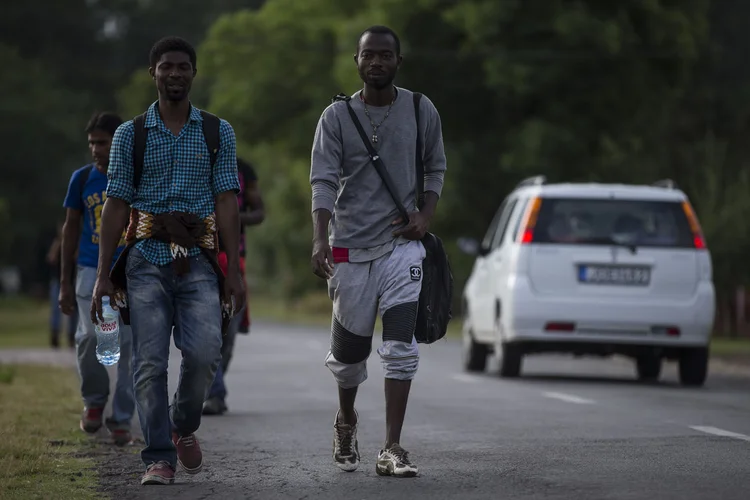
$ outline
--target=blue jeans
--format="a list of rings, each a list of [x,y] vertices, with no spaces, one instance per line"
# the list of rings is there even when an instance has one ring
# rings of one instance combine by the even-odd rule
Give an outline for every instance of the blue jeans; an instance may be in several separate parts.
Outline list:
[[[159,266],[151,264],[136,248],[131,248],[127,256],[126,271],[130,318],[133,335],[133,365],[136,403],[146,446],[140,454],[145,466],[163,460],[175,467],[177,462],[176,450],[171,438],[172,431],[183,436],[193,433],[200,427],[202,406],[221,360],[221,313],[218,279],[209,261],[202,254],[189,259],[190,271],[182,276],[175,275],[171,265]],[[182,358],[178,387],[170,406],[168,391],[168,364],[170,348],[170,336],[174,325],[174,343],[181,352]]]
[[[93,323],[90,318],[90,309],[96,277],[96,268],[78,266],[75,291],[79,314],[81,320],[75,336],[79,375],[81,379],[81,391],[85,407],[104,408],[109,396],[110,384],[107,370],[96,358],[97,339]],[[135,407],[131,364],[132,358],[132,338],[131,327],[120,323],[120,358],[117,365],[117,380],[113,399],[112,414],[108,427],[129,430]]]

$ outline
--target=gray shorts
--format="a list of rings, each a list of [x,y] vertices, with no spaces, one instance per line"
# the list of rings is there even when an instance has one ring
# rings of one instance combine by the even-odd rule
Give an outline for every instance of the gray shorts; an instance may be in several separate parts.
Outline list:
[[[419,352],[414,336],[418,301],[422,283],[422,262],[425,257],[425,250],[420,241],[410,241],[404,244],[396,245],[393,250],[373,260],[362,262],[339,262],[334,265],[334,275],[328,282],[329,295],[333,303],[331,345],[325,362],[340,386],[346,388],[356,387],[367,379],[366,361],[370,355],[376,317],[380,314],[383,325],[383,342],[378,350],[387,379],[411,380],[416,373],[419,357]]]

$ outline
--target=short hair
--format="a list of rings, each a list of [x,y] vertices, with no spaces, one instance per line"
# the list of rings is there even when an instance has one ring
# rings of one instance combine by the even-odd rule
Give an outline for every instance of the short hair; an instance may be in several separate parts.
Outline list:
[[[123,122],[119,115],[108,112],[95,112],[90,119],[85,129],[85,133],[90,133],[96,130],[100,130],[105,132],[112,136],[114,136],[116,130]]]
[[[155,67],[158,62],[165,53],[170,52],[182,52],[187,54],[194,69],[197,67],[197,59],[196,52],[192,45],[189,42],[182,38],[174,36],[168,36],[170,37],[165,37],[156,42],[151,49],[149,56],[149,62],[151,67]]]
[[[368,28],[361,33],[358,39],[357,46],[357,55],[359,52],[362,38],[368,34],[378,34],[389,35],[393,37],[395,43],[396,49],[396,55],[400,55],[401,47],[400,40],[397,34],[390,28],[386,26],[380,25],[375,25]]]

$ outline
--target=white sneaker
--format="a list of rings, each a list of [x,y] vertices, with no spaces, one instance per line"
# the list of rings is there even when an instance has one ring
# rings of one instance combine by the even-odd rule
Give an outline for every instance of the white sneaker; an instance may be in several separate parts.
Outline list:
[[[349,472],[355,471],[359,466],[360,461],[359,456],[357,436],[357,424],[351,425],[338,423],[339,412],[337,412],[334,424],[333,453],[333,457],[336,464],[340,469]],[[357,413],[355,409],[355,417],[359,420]]]
[[[381,450],[378,456],[376,467],[377,474],[383,476],[406,477],[415,477],[418,473],[418,467],[409,461],[408,452],[403,449],[399,444],[393,444],[390,448]]]

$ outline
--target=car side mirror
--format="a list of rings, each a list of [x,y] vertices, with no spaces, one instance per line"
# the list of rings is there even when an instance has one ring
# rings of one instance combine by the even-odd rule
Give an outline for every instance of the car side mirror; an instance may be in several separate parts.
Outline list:
[[[480,255],[481,251],[481,247],[479,242],[475,239],[466,237],[458,238],[457,243],[459,250],[468,255],[472,256],[476,256]]]

